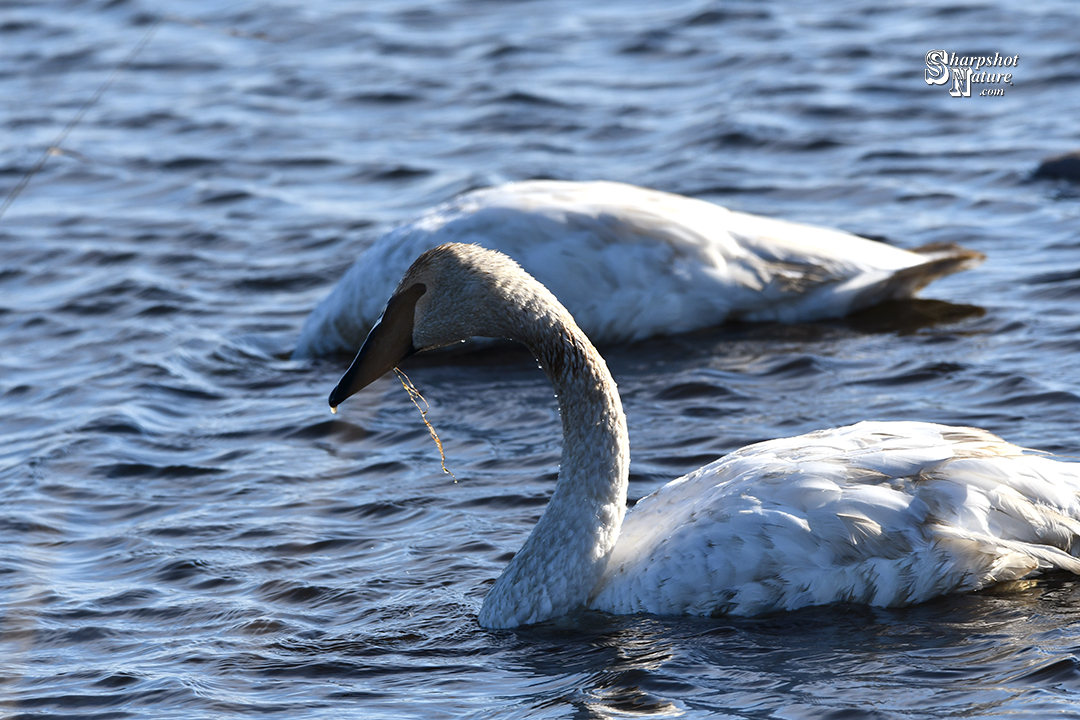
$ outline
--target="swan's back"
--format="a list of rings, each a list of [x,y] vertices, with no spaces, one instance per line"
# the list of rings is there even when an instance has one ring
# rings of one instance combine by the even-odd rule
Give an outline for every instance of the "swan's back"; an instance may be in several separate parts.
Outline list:
[[[593,342],[616,342],[687,331],[733,319],[795,321],[841,316],[860,307],[912,293],[938,276],[956,271],[982,256],[951,246],[926,256],[838,231],[740,213],[704,201],[613,182],[530,181],[471,192],[433,209],[382,237],[357,260],[331,294],[314,311],[304,327],[295,353],[300,357],[357,348],[381,312],[383,303],[412,261],[426,250],[447,242],[477,244],[506,253],[556,295]]]
[[[1080,466],[1029,453],[980,430],[911,422],[864,422],[857,425],[750,445],[673,482],[638,503],[627,516],[605,578],[595,593],[594,606],[607,611],[670,614],[753,614],[842,601],[900,607],[954,591],[972,590],[1054,567],[1080,573],[1080,563],[1073,556],[1080,533]]]

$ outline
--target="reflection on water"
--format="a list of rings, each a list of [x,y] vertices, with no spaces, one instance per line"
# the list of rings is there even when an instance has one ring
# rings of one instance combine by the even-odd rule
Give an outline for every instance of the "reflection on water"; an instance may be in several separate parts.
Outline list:
[[[983,317],[986,309],[976,305],[955,303],[939,300],[917,298],[900,301],[892,301],[858,312],[842,321],[860,333],[886,332],[901,335],[909,335],[924,329],[942,326],[959,324],[965,321]]]

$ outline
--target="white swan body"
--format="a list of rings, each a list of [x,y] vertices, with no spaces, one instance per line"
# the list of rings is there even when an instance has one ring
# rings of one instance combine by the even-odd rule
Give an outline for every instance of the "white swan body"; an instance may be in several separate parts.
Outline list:
[[[382,237],[358,258],[329,296],[310,315],[297,342],[296,358],[356,350],[377,318],[397,279],[422,252],[447,242],[475,243],[508,254],[555,294],[594,343],[620,342],[714,326],[728,320],[797,322],[838,317],[885,300],[908,297],[933,279],[976,264],[983,256],[955,246],[939,246],[912,252],[839,231],[736,212],[704,201],[614,182],[527,181],[471,192],[435,208]]]
[[[587,607],[614,613],[750,615],[837,602],[854,602],[886,607],[903,606],[952,592],[968,591],[1054,569],[1080,573],[1080,465],[1025,451],[981,430],[914,422],[870,422],[750,445],[662,487],[624,515],[628,470],[628,439],[618,392],[602,358],[553,295],[505,256],[473,246],[451,244],[424,253],[407,272],[359,354],[329,398],[334,407],[412,353],[477,336],[517,339],[531,348],[555,387],[565,434],[559,478],[547,508],[526,541],[487,595],[478,619],[483,626],[504,628],[539,622]]]
[[[896,608],[949,593],[974,590],[1055,567],[1080,574],[1080,563],[1071,553],[1080,551],[1080,466],[1025,452],[984,431],[916,422],[862,422],[855,425],[750,445],[671,483],[640,501],[628,515],[601,581],[592,593],[591,607],[615,613],[646,612],[665,615],[756,614],[842,601]]]

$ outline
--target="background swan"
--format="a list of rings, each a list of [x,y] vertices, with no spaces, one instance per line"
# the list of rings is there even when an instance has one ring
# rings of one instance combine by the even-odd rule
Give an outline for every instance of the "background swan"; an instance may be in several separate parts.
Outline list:
[[[558,482],[544,515],[486,597],[478,619],[483,626],[503,628],[538,622],[587,607],[609,612],[706,615],[724,613],[748,615],[839,601],[898,607],[951,592],[972,590],[1054,568],[1080,573],[1080,562],[1072,554],[1080,533],[1080,466],[1022,450],[984,431],[914,422],[870,422],[750,445],[667,485],[640,501],[624,519],[629,459],[626,426],[618,391],[601,357],[556,298],[508,257],[474,246],[447,244],[421,255],[407,272],[358,355],[328,399],[333,408],[412,353],[478,336],[516,339],[531,348],[555,387],[565,435]]]
[[[839,231],[736,212],[704,201],[614,182],[528,181],[471,192],[435,208],[382,237],[358,258],[329,296],[309,315],[293,355],[299,358],[357,349],[377,318],[396,281],[422,252],[447,242],[475,243],[510,255],[556,295],[594,342],[609,343],[688,331],[732,320],[797,322],[836,317],[885,300],[908,297],[933,280],[980,262],[983,255],[949,244],[908,251]]]

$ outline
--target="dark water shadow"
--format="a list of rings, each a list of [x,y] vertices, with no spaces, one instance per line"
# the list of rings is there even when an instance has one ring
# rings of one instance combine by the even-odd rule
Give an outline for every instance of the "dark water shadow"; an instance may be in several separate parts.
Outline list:
[[[778,341],[819,342],[849,333],[909,335],[943,326],[953,325],[984,317],[987,311],[981,306],[932,299],[912,298],[885,302],[835,320],[788,324],[768,322],[757,323],[733,322],[670,336],[657,336],[629,343],[599,344],[598,349],[603,356],[648,356],[659,351],[668,356],[683,353],[696,356],[704,348],[713,347],[726,342],[774,340]],[[486,339],[474,339],[452,346],[411,356],[401,365],[404,370],[415,367],[450,366],[473,367],[534,365],[536,361],[526,347],[513,341]],[[346,369],[355,353],[338,353],[315,360]],[[287,353],[279,359],[289,359]]]

